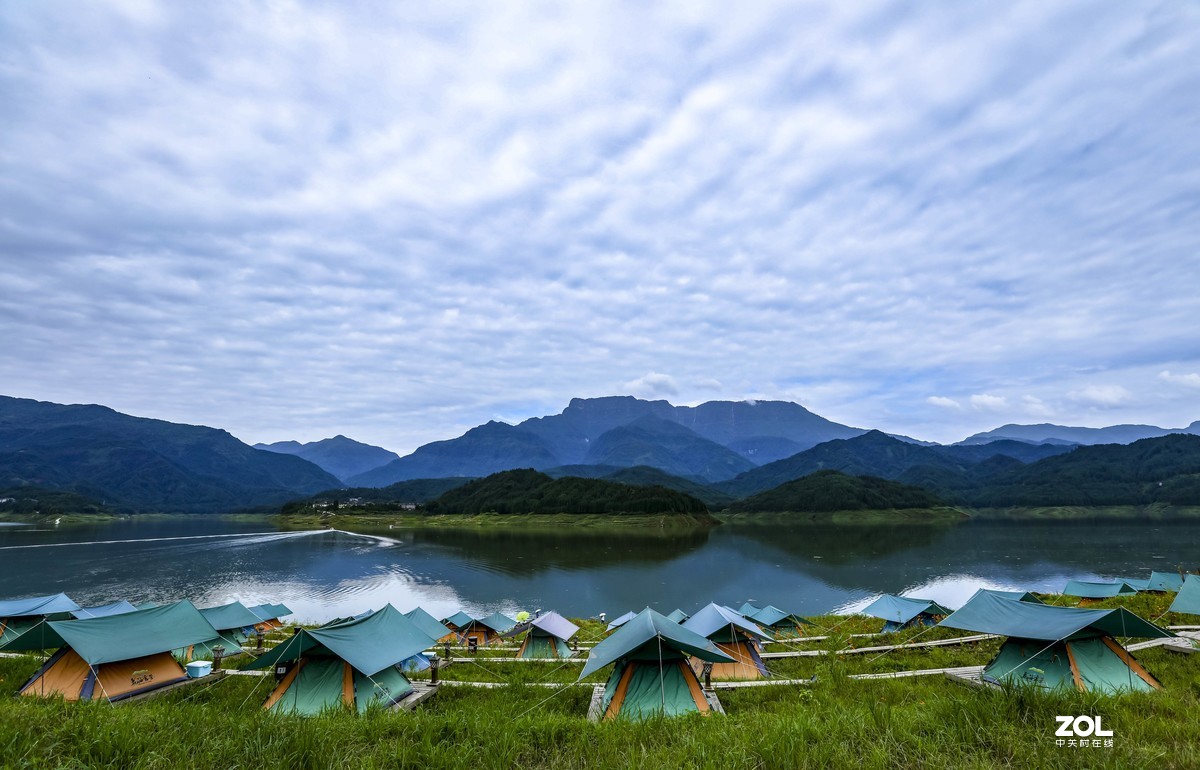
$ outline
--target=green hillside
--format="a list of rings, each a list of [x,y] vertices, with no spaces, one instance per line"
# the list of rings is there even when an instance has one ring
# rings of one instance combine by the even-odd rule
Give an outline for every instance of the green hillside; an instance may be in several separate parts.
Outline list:
[[[946,506],[945,502],[925,489],[869,476],[851,476],[837,471],[827,470],[814,473],[736,502],[729,506],[729,510],[736,512],[825,512],[871,510],[928,509]]]
[[[709,486],[683,478],[649,466],[637,466],[629,468],[621,469],[600,477],[610,481],[639,486],[657,486],[685,493],[703,502],[711,509],[716,510],[724,508],[733,502],[734,498]]]
[[[611,481],[568,477],[555,479],[529,468],[498,473],[463,485],[426,504],[425,510],[432,514],[471,514],[494,512],[503,514],[550,513],[592,514],[597,513],[662,513],[702,514],[708,511],[703,502],[680,492],[660,487],[632,486]]]
[[[282,506],[281,513],[292,514],[315,508],[327,508],[335,504],[337,508],[350,507],[367,507],[382,511],[401,510],[406,506],[423,504],[475,479],[464,477],[450,477],[448,478],[416,479],[399,482],[382,488],[366,487],[355,487],[326,490],[303,500],[292,501]]]

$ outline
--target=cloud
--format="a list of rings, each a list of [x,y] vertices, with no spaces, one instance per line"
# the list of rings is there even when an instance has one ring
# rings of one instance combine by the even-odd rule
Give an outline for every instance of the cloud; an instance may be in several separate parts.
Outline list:
[[[679,386],[675,379],[669,375],[655,372],[649,372],[643,376],[623,384],[623,390],[627,393],[641,397],[654,398],[679,395]]]
[[[1119,385],[1090,385],[1079,390],[1072,391],[1068,394],[1069,398],[1082,403],[1099,407],[1114,407],[1122,405],[1132,399],[1132,393],[1124,387]]]
[[[1200,215],[1189,170],[1200,151],[1200,102],[1189,97],[1200,74],[1200,10],[1189,4],[1012,2],[986,8],[877,2],[811,6],[769,0],[731,15],[703,4],[561,4],[553,14],[534,3],[365,6],[285,0],[270,4],[0,4],[1,93],[0,174],[0,379],[7,393],[58,401],[101,402],[132,413],[221,426],[248,440],[312,439],[342,433],[404,452],[490,418],[558,412],[571,397],[627,392],[626,382],[685,401],[804,393],[807,407],[845,423],[924,437],[974,432],[982,421],[1032,413],[1016,394],[1032,394],[1074,420],[1087,418],[1096,402],[1062,397],[1098,376],[1138,394],[1163,370],[1200,371],[1200,330],[1194,322],[1200,272],[1178,269],[1200,251]],[[1193,410],[1185,393],[1153,402],[1125,400],[1107,406],[1112,419],[1178,422]],[[1008,405],[961,399],[964,409],[936,408],[928,393],[994,393]],[[647,372],[671,372],[675,385],[641,382]]]
[[[940,396],[931,396],[926,398],[926,402],[934,406],[946,409],[955,410],[960,410],[963,408],[960,402],[952,398]]]
[[[1158,374],[1160,380],[1173,384],[1180,385],[1191,388],[1200,388],[1200,373],[1187,373],[1175,374],[1168,370],[1164,370]]]
[[[1021,400],[1021,405],[1025,413],[1035,418],[1046,418],[1051,417],[1055,414],[1055,410],[1040,398],[1030,395],[1024,395]]]
[[[972,407],[978,410],[997,411],[1007,409],[1009,404],[1007,397],[984,393],[971,395],[969,400]]]

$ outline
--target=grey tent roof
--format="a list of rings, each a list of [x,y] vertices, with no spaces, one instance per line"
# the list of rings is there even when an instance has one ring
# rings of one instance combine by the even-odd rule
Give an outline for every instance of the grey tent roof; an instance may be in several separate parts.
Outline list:
[[[431,636],[436,640],[452,633],[451,629],[444,625],[422,608],[418,606],[404,615],[412,621],[425,633]]]
[[[477,619],[476,622],[498,633],[502,633],[511,629],[517,624],[516,620],[496,611],[486,617]]]
[[[1200,615],[1200,575],[1188,574],[1185,579],[1182,586],[1170,606],[1169,611],[1190,614]]]
[[[1031,592],[1023,591],[1014,591],[982,588],[977,591],[1013,600],[1022,601],[1039,604],[1046,604]]]
[[[215,640],[219,637],[218,633],[189,601],[184,600],[170,605],[103,617],[62,621],[48,621],[43,633],[36,629],[21,635],[5,647],[11,650],[29,650],[68,645],[90,666],[147,656]]]
[[[1098,599],[1136,593],[1137,589],[1124,581],[1106,582],[1101,582],[1069,580],[1062,592],[1064,595],[1077,597]]]
[[[362,674],[370,676],[419,654],[435,641],[390,604],[368,616],[331,627],[315,629],[303,629],[250,664],[250,668],[266,668],[281,660],[294,660],[315,648],[323,648],[344,660]]]
[[[689,615],[682,610],[677,608],[665,616],[670,620],[677,623],[682,623],[688,619]]]
[[[138,608],[127,601],[123,600],[103,605],[82,608],[71,613],[76,619],[83,619],[97,617],[103,617],[137,611]]]
[[[1153,591],[1176,592],[1180,590],[1184,581],[1183,576],[1176,572],[1167,572],[1153,571],[1150,576],[1146,590]]]
[[[1056,641],[1098,634],[1113,636],[1147,638],[1170,637],[1175,635],[1124,609],[1085,609],[1038,604],[1008,599],[985,592],[977,592],[964,606],[941,621],[938,625],[963,630],[1044,641]]]
[[[78,611],[82,608],[63,593],[58,594],[0,601],[0,618],[33,617]]]
[[[683,627],[650,608],[646,608],[620,627],[616,632],[596,645],[590,650],[586,664],[579,676],[580,680],[594,672],[630,654],[648,643],[656,641],[664,646],[706,661],[725,663],[734,662],[734,659],[719,650],[712,642],[696,633]]]
[[[809,621],[793,613],[787,612],[771,605],[758,609],[750,615],[743,614],[754,622],[764,626],[773,626],[783,620],[790,618],[797,623],[812,625],[811,621]],[[745,607],[750,605],[742,605]]]
[[[235,601],[225,605],[201,609],[200,613],[217,629],[221,631],[251,627],[261,622],[261,618],[240,602]]]
[[[949,615],[952,611],[930,600],[900,597],[885,593],[860,612],[864,614],[898,623],[905,623],[922,614],[941,615]]]
[[[636,617],[637,613],[630,611],[611,621],[608,625],[606,630],[610,631],[620,627],[629,621]]]
[[[579,631],[579,627],[556,612],[551,611],[541,615],[533,620],[529,625],[566,642]]]
[[[683,628],[693,631],[703,637],[708,638],[717,632],[733,626],[758,639],[771,640],[772,636],[757,625],[740,614],[728,608],[711,602],[681,624]]]
[[[459,628],[468,625],[476,619],[461,610],[441,620],[442,624],[449,624]]]

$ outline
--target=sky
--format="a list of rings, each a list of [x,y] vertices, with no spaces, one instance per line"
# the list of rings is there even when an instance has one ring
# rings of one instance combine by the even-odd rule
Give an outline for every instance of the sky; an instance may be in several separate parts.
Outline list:
[[[223,428],[249,442],[348,436],[403,453],[494,418],[510,422],[562,410],[571,398],[623,394],[687,404],[719,399],[785,399],[842,423],[947,442],[1009,422],[1188,425],[1200,412],[1200,5],[1180,2],[676,3],[56,2],[0,3],[0,394],[67,403],[102,403],[127,413]]]

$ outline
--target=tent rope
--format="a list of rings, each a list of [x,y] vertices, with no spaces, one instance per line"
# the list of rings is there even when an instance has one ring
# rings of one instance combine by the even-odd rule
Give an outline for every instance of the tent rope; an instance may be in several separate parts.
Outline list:
[[[920,637],[938,627],[936,624],[934,625],[928,626],[922,631],[902,642],[902,644],[910,644]],[[892,645],[867,661],[868,663],[872,662],[885,655],[893,651],[899,647],[899,645]]]
[[[1027,658],[1021,661],[999,676],[997,679],[1001,679],[1005,677],[1034,659],[1044,652],[1050,649],[1055,644],[1061,641],[1060,638],[1049,642],[1046,646]]]
[[[519,719],[548,702],[555,697],[575,685],[572,683],[568,683],[554,692],[549,696],[540,701],[533,706],[517,715],[514,719]]]

